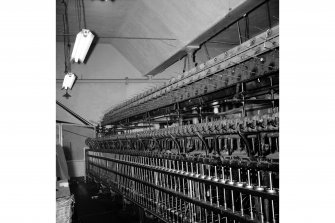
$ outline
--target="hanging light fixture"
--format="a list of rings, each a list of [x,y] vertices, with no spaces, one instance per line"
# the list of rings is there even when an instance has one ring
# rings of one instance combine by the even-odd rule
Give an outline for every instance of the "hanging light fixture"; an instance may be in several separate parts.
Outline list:
[[[69,59],[69,55],[71,46],[69,36],[64,35],[64,52],[65,70],[64,72],[65,74],[62,86],[62,90],[65,89],[66,91],[66,93],[62,96],[65,97],[67,99],[72,96],[68,93],[69,88],[71,90],[73,86],[76,79],[76,75],[75,74],[71,72],[71,64]],[[67,11],[67,2],[63,1],[63,2],[65,9],[63,17],[64,33],[69,33],[69,29]]]
[[[76,75],[70,72],[67,72],[65,76],[63,82],[62,89],[65,89],[66,91],[66,93],[62,96],[65,97],[67,99],[72,96],[68,93],[69,88],[71,90],[73,86],[76,79]]]
[[[71,61],[78,63],[83,63],[83,61],[84,61],[91,44],[94,38],[94,36],[90,30],[86,29],[82,29],[76,36],[76,38],[72,53],[71,57]]]
[[[71,90],[77,77],[76,76],[74,73],[69,72],[67,73],[66,74],[63,81],[62,89],[68,90],[69,89]]]
[[[76,38],[74,46],[72,52],[70,61],[77,63],[83,63],[94,38],[93,34],[90,30],[86,29],[86,25],[85,12],[84,4],[83,0],[77,0],[75,1],[75,5],[77,12],[77,16],[79,28],[79,32],[76,36]],[[81,23],[83,19],[83,24],[84,28],[81,27]],[[83,12],[83,18],[81,15]]]

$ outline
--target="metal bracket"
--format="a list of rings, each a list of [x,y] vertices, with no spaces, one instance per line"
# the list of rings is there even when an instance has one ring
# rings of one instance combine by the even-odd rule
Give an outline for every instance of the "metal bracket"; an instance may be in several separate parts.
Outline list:
[[[254,158],[254,154],[252,153],[252,149],[250,144],[246,137],[242,132],[238,131],[238,134],[241,138],[245,144],[247,149],[247,153],[248,157],[253,158]]]

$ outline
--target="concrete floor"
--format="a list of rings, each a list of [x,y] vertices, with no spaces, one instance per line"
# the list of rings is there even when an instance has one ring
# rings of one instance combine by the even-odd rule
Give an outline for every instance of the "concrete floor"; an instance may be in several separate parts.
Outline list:
[[[93,183],[76,182],[71,184],[71,193],[73,193],[75,197],[75,205],[72,223],[121,223],[125,222],[130,223],[140,222],[138,215],[138,207],[129,204],[126,208],[122,208],[122,200],[119,196],[101,195],[96,200],[91,197],[97,195],[98,191],[97,185]]]

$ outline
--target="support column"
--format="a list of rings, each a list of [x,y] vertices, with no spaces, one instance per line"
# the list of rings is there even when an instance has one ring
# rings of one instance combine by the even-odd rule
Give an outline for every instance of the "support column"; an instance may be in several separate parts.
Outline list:
[[[195,51],[195,50],[199,49],[199,46],[193,45],[189,45],[191,46],[186,46],[186,49],[185,50],[187,54],[187,59],[188,63],[187,70],[189,71],[191,68],[191,62],[193,59],[193,55]]]

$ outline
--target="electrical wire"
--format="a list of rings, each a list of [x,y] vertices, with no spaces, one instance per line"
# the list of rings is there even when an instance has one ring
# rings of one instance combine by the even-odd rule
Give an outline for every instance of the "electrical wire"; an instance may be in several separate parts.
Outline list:
[[[76,16],[78,24],[79,31],[80,29],[79,20],[78,13],[78,7],[77,0],[74,1],[75,5],[74,7],[75,7]]]
[[[65,73],[70,72],[71,70],[71,65],[69,62],[69,57],[71,45],[70,46],[69,36],[66,36],[64,35],[64,57],[65,69]],[[63,24],[64,30],[64,34],[66,33],[70,32],[69,31],[68,14],[68,0],[66,2],[64,1],[61,2],[64,4]]]
[[[75,0],[75,9],[77,16],[78,26],[79,32],[81,29],[81,20],[80,9],[79,0]]]
[[[184,73],[186,69],[186,62],[187,56],[184,57],[184,62],[183,69],[182,73]]]
[[[85,8],[84,2],[85,1],[81,0],[82,2],[83,17],[83,23],[85,30],[86,28],[86,21]]]
[[[166,41],[162,40],[161,41],[161,42],[167,45],[174,47],[176,47],[176,45],[171,44]]]
[[[69,72],[68,71],[67,62],[67,57],[66,53],[67,49],[66,44],[66,36],[64,36],[64,43],[63,41],[64,45],[64,59],[65,73]],[[65,15],[63,15],[63,23],[64,33],[66,28],[65,25],[66,27],[65,22]]]
[[[125,36],[99,36],[99,38],[104,38],[109,39],[107,38],[114,39],[128,39],[145,40],[159,40],[157,41],[170,40],[176,41],[179,39],[171,38],[154,37],[133,37],[127,36],[129,37]],[[65,35],[70,36],[74,36],[77,34],[73,34],[67,33],[65,34],[56,34],[56,36],[63,36]],[[177,47],[174,45],[170,45],[175,47]]]
[[[79,12],[80,26],[80,30],[83,26],[82,25],[82,6],[81,2],[82,4],[81,0],[78,0]]]

